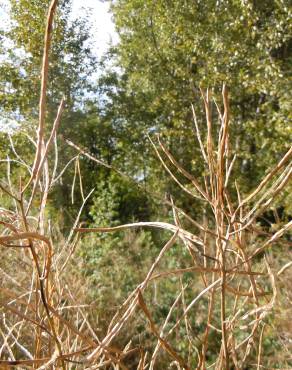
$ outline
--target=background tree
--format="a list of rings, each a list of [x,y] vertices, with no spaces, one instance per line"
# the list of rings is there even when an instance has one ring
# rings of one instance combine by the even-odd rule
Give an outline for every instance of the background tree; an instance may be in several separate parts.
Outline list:
[[[12,110],[18,109],[20,114],[36,114],[38,102],[40,65],[42,58],[45,23],[45,16],[49,1],[28,1],[24,0],[18,1],[11,0],[9,13],[10,25],[0,32],[5,41],[4,52],[7,57],[6,62],[1,64],[1,85],[9,87],[5,90],[1,88],[1,104],[5,109]],[[90,88],[92,92],[92,85],[89,79],[93,71],[95,60],[91,52],[88,20],[80,18],[74,20],[70,19],[71,5],[71,0],[62,0],[58,8],[57,15],[54,25],[50,64],[49,87],[49,112],[58,105],[62,95],[66,96],[67,106],[71,109],[81,103],[86,92]],[[21,89],[21,94],[15,93]]]
[[[281,154],[285,152],[289,141],[291,112],[291,24],[287,21],[291,16],[291,8],[288,1],[197,1],[144,1],[120,0],[111,2],[111,7],[120,41],[111,58],[121,70],[114,87],[110,92],[108,108],[116,114],[124,124],[124,128],[135,152],[135,163],[140,158],[152,165],[145,141],[145,132],[159,132],[165,135],[167,143],[188,169],[192,169],[197,174],[202,173],[201,162],[192,159],[199,149],[193,143],[191,102],[199,112],[200,101],[199,86],[213,88],[216,95],[224,81],[230,86],[233,119],[232,136],[234,152],[240,147],[245,149],[237,153],[238,166],[235,171],[240,178],[240,185],[246,192],[255,184],[270,164],[275,163]],[[180,152],[184,147],[184,155]]]
[[[9,21],[5,28],[1,29],[1,36],[4,41],[1,50],[3,61],[0,67],[0,91],[1,117],[10,117],[21,121],[20,132],[13,137],[17,151],[26,152],[26,159],[31,162],[29,155],[32,144],[24,138],[23,134],[30,136],[36,127],[40,86],[40,70],[42,58],[46,14],[50,1],[29,1],[25,0],[17,1],[11,0],[9,4],[8,10]],[[92,76],[97,66],[97,61],[92,52],[90,29],[90,24],[87,18],[72,19],[70,15],[72,0],[62,0],[59,5],[54,24],[49,73],[46,123],[49,128],[53,123],[60,100],[64,96],[66,100],[66,108],[62,118],[60,132],[68,137],[73,136],[74,132],[78,132],[87,124],[84,120],[83,107],[90,98],[89,93],[94,93],[94,88]],[[56,203],[61,206],[66,203],[70,203],[66,185],[56,188]],[[70,160],[72,152],[64,150],[64,143],[59,142],[59,152],[65,155],[59,155],[59,171]],[[62,184],[72,183],[74,171],[74,165],[73,170],[69,169]],[[2,136],[3,149],[7,140],[7,135]],[[19,165],[13,169],[19,177]]]

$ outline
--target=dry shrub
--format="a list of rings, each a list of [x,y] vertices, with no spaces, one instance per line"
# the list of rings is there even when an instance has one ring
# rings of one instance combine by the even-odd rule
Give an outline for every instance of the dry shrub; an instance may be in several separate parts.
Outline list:
[[[207,139],[203,140],[194,114],[197,135],[207,175],[201,182],[185,170],[169,151],[158,136],[158,145],[151,141],[158,157],[171,178],[189,195],[205,203],[210,218],[201,223],[193,219],[176,206],[173,199],[163,201],[173,209],[173,224],[162,222],[140,222],[108,228],[77,228],[82,208],[91,193],[86,197],[67,240],[55,234],[46,218],[46,206],[50,191],[57,177],[55,171],[51,171],[47,156],[56,135],[64,105],[62,99],[53,127],[46,140],[45,115],[50,43],[53,19],[57,1],[53,0],[48,13],[43,63],[39,121],[35,158],[29,181],[23,185],[21,181],[16,192],[13,187],[1,185],[1,190],[12,201],[10,209],[1,208],[1,229],[0,244],[5,250],[5,260],[1,262],[1,333],[0,367],[36,368],[89,369],[106,368],[125,369],[135,365],[139,369],[155,369],[161,352],[165,363],[180,369],[236,369],[273,367],[265,352],[268,348],[265,342],[268,332],[278,330],[283,349],[282,364],[289,367],[289,339],[283,327],[290,324],[285,318],[274,325],[270,318],[286,303],[280,290],[287,287],[284,276],[288,276],[291,263],[286,260],[279,267],[267,253],[271,249],[281,249],[284,256],[288,255],[289,239],[284,237],[291,228],[292,222],[279,226],[275,232],[264,231],[257,225],[257,218],[272,206],[275,199],[287,185],[291,174],[292,147],[273,169],[269,171],[256,189],[244,198],[236,183],[231,184],[231,173],[236,157],[230,158],[229,128],[230,124],[228,94],[225,85],[222,92],[223,110],[217,106],[220,128],[216,141],[212,118],[210,92],[202,93],[206,113]],[[163,229],[172,234],[168,242],[162,247],[143,280],[126,299],[113,317],[109,318],[106,332],[99,336],[98,329],[89,322],[94,313],[94,305],[87,301],[86,283],[78,273],[72,259],[81,235],[90,232],[114,232],[138,227]],[[176,277],[180,283],[164,318],[161,322],[155,319],[155,307],[147,302],[147,292],[154,282],[164,281]],[[149,346],[142,342],[137,347],[130,342],[121,348],[119,338],[137,315],[144,316],[144,329],[152,339]],[[190,257],[189,267],[161,271],[161,263],[176,243],[186,250]],[[181,278],[187,274],[192,275],[193,284],[186,286]],[[199,321],[203,329],[197,333],[193,324]],[[189,181],[189,186],[183,185],[177,174]],[[91,156],[73,143],[69,142],[84,155]],[[186,343],[184,350],[179,350],[182,342]],[[289,307],[285,306],[283,311],[288,313]],[[214,337],[219,344],[214,346]]]

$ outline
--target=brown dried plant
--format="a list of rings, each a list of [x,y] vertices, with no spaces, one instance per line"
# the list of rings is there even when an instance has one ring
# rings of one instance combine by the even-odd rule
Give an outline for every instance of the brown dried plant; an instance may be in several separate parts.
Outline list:
[[[102,355],[104,346],[108,346],[119,333],[125,324],[140,306],[149,322],[151,332],[157,339],[157,345],[152,355],[142,368],[154,369],[158,352],[160,348],[167,352],[178,368],[189,369],[193,368],[202,369],[208,368],[221,369],[243,369],[252,350],[257,352],[257,368],[261,369],[262,344],[266,317],[272,313],[277,297],[277,289],[276,278],[291,265],[290,261],[277,272],[272,270],[265,255],[269,248],[280,243],[279,239],[292,227],[291,221],[272,234],[263,231],[256,224],[256,220],[273,202],[286,185],[291,177],[292,167],[291,163],[292,147],[279,162],[265,177],[251,194],[243,199],[235,182],[237,201],[232,201],[232,195],[230,191],[230,175],[236,158],[230,159],[229,125],[230,125],[227,87],[223,86],[222,95],[224,111],[222,113],[217,106],[220,123],[220,129],[217,146],[214,142],[211,110],[210,93],[201,92],[205,107],[207,126],[207,138],[205,146],[202,140],[195,114],[194,118],[197,136],[208,175],[204,180],[204,186],[191,174],[185,170],[173,156],[158,137],[158,148],[150,138],[155,151],[163,166],[174,181],[188,194],[203,201],[210,211],[211,216],[207,225],[203,225],[193,219],[171,202],[174,219],[174,224],[162,222],[142,222],[123,225],[110,228],[79,228],[75,230],[80,233],[99,232],[113,232],[129,228],[150,227],[168,230],[174,235],[162,249],[144,281],[136,288],[110,325],[106,336],[101,343],[87,358],[92,361]],[[174,309],[183,299],[183,288],[178,294],[173,305],[170,309],[164,324],[158,330],[143,298],[143,293],[152,281],[173,276],[180,276],[189,272],[197,273],[203,288],[182,311],[174,326],[165,334],[165,328]],[[167,250],[172,247],[176,240],[180,240],[190,254],[193,264],[187,268],[155,273],[154,272]],[[196,365],[192,365],[187,358],[183,359],[168,340],[176,329],[185,323],[190,346],[189,359],[193,350],[197,357]],[[205,294],[208,299],[208,310],[205,314],[205,331],[196,346],[196,335],[191,334],[191,321],[195,318],[196,314],[193,308]],[[212,364],[207,364],[207,353],[210,340],[210,331],[215,331],[221,335],[221,350],[216,354],[217,360]],[[171,168],[171,166],[189,181],[193,189],[182,184]],[[198,229],[198,234],[187,231],[182,226],[184,219]],[[220,327],[217,327],[217,311],[218,304],[220,313]],[[260,267],[261,271],[254,271],[254,266]],[[286,246],[291,247],[291,243],[282,241]],[[246,335],[238,335],[238,331],[244,331]],[[269,284],[270,292],[264,289]]]
[[[243,369],[251,353],[256,353],[257,362],[253,368],[262,369],[263,341],[268,323],[267,318],[272,313],[278,297],[278,279],[292,266],[289,261],[276,272],[270,265],[265,255],[268,250],[281,243],[289,248],[288,241],[280,240],[292,227],[291,221],[273,233],[261,230],[256,223],[258,217],[269,208],[288,183],[292,169],[292,147],[274,168],[270,170],[255,190],[243,198],[236,184],[237,200],[234,199],[233,185],[230,180],[235,158],[230,159],[230,142],[229,138],[230,112],[227,88],[222,91],[223,111],[217,106],[220,128],[218,139],[214,140],[215,132],[209,91],[202,93],[206,114],[207,130],[206,144],[202,138],[194,111],[195,127],[207,175],[202,183],[183,168],[158,137],[157,145],[150,139],[156,153],[166,171],[184,192],[205,203],[211,219],[203,224],[194,220],[175,204],[173,199],[162,201],[173,209],[173,223],[159,222],[140,222],[108,228],[85,228],[77,227],[82,209],[92,192],[83,197],[83,204],[68,238],[56,245],[51,233],[45,210],[50,190],[62,174],[56,175],[56,162],[51,172],[47,154],[55,140],[65,102],[62,98],[53,127],[46,141],[46,102],[50,43],[57,0],[53,0],[49,8],[44,46],[39,117],[35,158],[32,168],[28,167],[31,175],[29,180],[24,186],[20,180],[19,191],[1,184],[1,189],[14,205],[14,209],[0,209],[1,225],[0,245],[4,248],[11,263],[18,264],[19,271],[9,264],[0,271],[2,282],[0,289],[1,304],[0,349],[0,368],[75,369],[95,369],[102,368],[127,369],[127,358],[135,356],[139,369],[155,369],[159,353],[163,351],[169,360],[169,364],[181,369]],[[92,327],[88,318],[93,309],[82,302],[82,282],[75,282],[75,287],[66,274],[68,266],[82,234],[91,233],[104,233],[139,227],[159,228],[169,231],[172,235],[168,242],[163,246],[144,279],[126,299],[109,323],[107,333],[101,338],[96,334],[98,328]],[[153,317],[153,308],[147,304],[144,293],[153,282],[174,277],[180,277],[191,272],[200,289],[188,303],[185,298],[185,288],[182,283],[163,323],[157,324]],[[148,323],[148,328],[156,343],[152,353],[143,348],[143,344],[138,348],[129,344],[122,349],[117,346],[119,336],[139,309]],[[187,268],[159,271],[159,265],[176,242],[189,253],[192,263]],[[202,298],[207,299],[208,309],[203,313],[204,332],[199,337],[191,326]],[[184,327],[189,345],[189,355],[185,357],[176,348],[176,342],[173,335],[180,327]],[[213,330],[220,336],[221,346],[212,365],[208,361],[208,350]],[[93,157],[74,143],[66,141],[80,153],[103,165],[113,168]],[[182,175],[190,184],[186,187],[179,179]],[[191,231],[184,229],[184,224],[192,225]],[[171,318],[175,322],[170,328]]]

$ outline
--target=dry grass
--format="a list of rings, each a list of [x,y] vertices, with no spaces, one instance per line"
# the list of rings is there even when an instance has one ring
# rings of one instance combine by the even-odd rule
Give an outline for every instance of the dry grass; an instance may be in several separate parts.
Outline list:
[[[53,0],[48,13],[43,62],[38,135],[34,165],[29,170],[31,174],[30,180],[24,186],[20,180],[18,191],[7,181],[8,186],[1,185],[1,190],[10,198],[14,208],[0,210],[1,222],[0,245],[6,250],[6,260],[1,265],[1,286],[0,367],[34,368],[91,369],[106,368],[127,369],[127,357],[136,357],[139,369],[155,369],[158,356],[161,351],[165,352],[170,365],[180,369],[243,369],[251,353],[255,353],[256,361],[253,368],[262,369],[264,356],[263,341],[270,325],[268,320],[278,303],[279,293],[278,289],[291,265],[287,260],[276,270],[272,268],[266,254],[269,249],[283,245],[287,250],[289,242],[283,240],[283,236],[292,227],[292,221],[281,227],[274,233],[263,232],[256,224],[257,218],[272,205],[275,199],[287,185],[291,175],[292,147],[249,196],[243,197],[236,184],[231,184],[231,174],[235,159],[230,157],[230,143],[229,138],[230,114],[227,87],[222,90],[223,110],[217,106],[220,128],[217,140],[213,139],[216,131],[212,120],[210,92],[202,93],[206,113],[207,131],[206,144],[202,137],[194,114],[196,131],[207,175],[202,183],[183,168],[172,155],[159,137],[156,144],[151,140],[157,155],[167,172],[183,191],[205,203],[210,219],[202,224],[189,216],[176,206],[174,200],[165,201],[173,209],[173,223],[157,222],[143,222],[108,228],[83,228],[77,227],[82,209],[91,193],[83,197],[84,202],[67,240],[60,241],[53,238],[50,225],[46,219],[46,208],[49,192],[56,181],[56,162],[51,172],[47,157],[54,140],[64,106],[62,99],[53,128],[46,142],[45,107],[49,60],[49,49],[54,12],[58,2]],[[94,307],[84,304],[86,287],[81,280],[75,279],[69,266],[81,234],[96,232],[102,233],[138,227],[149,227],[167,230],[172,235],[153,263],[144,279],[126,299],[115,315],[109,321],[106,334],[100,337],[88,318]],[[193,291],[193,297],[187,301],[185,297],[185,286],[181,284],[163,323],[157,324],[153,318],[155,307],[150,307],[145,298],[145,292],[153,282],[177,276],[181,277],[187,273],[192,273],[199,289]],[[148,329],[157,343],[151,352],[144,348],[142,342],[139,348],[129,344],[121,349],[115,345],[124,328],[138,311],[143,314],[149,325]],[[176,242],[189,253],[192,262],[189,267],[165,271],[159,271],[159,265]],[[202,298],[207,299],[207,310],[199,314],[203,317],[204,329],[199,338],[192,328]],[[212,332],[216,332],[220,337],[221,346],[216,354],[216,360],[212,365],[207,361]],[[188,349],[185,357],[176,348],[177,340],[174,335],[180,327],[184,328]],[[187,187],[178,179],[181,175],[190,183]],[[191,231],[185,230],[184,225],[192,225]],[[234,186],[237,192],[237,199],[234,199]]]

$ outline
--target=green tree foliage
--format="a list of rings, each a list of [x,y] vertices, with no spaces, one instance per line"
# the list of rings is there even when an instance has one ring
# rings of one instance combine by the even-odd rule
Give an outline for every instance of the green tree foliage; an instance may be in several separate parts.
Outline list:
[[[145,153],[145,131],[152,130],[164,133],[168,138],[168,143],[180,158],[182,146],[184,151],[183,163],[197,174],[201,173],[200,161],[191,160],[197,152],[191,131],[192,119],[190,104],[194,103],[197,110],[201,111],[198,90],[198,86],[214,88],[215,94],[220,91],[223,81],[230,85],[233,120],[232,134],[235,152],[239,148],[244,149],[237,153],[238,159],[237,175],[241,175],[241,186],[247,191],[255,184],[269,165],[275,162],[286,149],[289,136],[289,123],[291,116],[291,24],[288,20],[291,16],[291,8],[288,1],[214,1],[158,1],[120,0],[111,2],[116,26],[120,39],[114,59],[122,72],[118,79],[118,88],[112,98],[115,111],[124,120],[134,147],[140,148]]]
[[[5,62],[1,64],[0,83],[1,89],[0,100],[2,108],[9,111],[17,110],[20,114],[33,116],[37,115],[40,84],[40,70],[43,51],[45,22],[49,1],[29,1],[25,0],[17,1],[11,0],[9,13],[10,19],[9,27],[1,30],[1,36],[5,42],[2,52],[6,57]],[[79,102],[80,103],[85,92],[91,85],[87,77],[91,75],[94,61],[90,49],[90,43],[89,28],[85,19],[70,21],[71,1],[63,0],[58,7],[57,16],[55,20],[52,44],[50,55],[49,86],[49,111],[53,109],[52,115],[62,96],[66,97],[67,105],[70,109]]]

